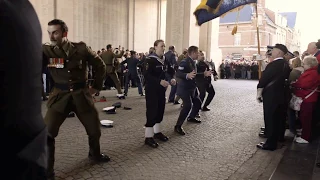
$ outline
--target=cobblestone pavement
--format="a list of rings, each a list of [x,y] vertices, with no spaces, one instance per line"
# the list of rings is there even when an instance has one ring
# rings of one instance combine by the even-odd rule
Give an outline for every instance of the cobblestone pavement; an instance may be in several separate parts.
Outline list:
[[[87,136],[83,127],[77,118],[68,118],[61,127],[56,142],[56,162],[55,166],[57,179],[110,179],[114,180],[121,179],[144,179],[148,180],[155,179],[167,180],[194,179],[218,180],[229,179],[257,179],[261,180],[268,179],[277,165],[285,148],[272,152],[258,151],[255,145],[263,140],[258,137],[259,128],[263,125],[262,112],[262,105],[255,101],[257,81],[233,80],[219,80],[213,83],[217,94],[210,106],[211,112],[201,112],[202,124],[195,124],[185,123],[184,128],[187,132],[186,136],[180,136],[174,133],[173,129],[180,109],[180,105],[167,104],[162,128],[164,133],[170,137],[169,141],[164,143],[160,142],[160,146],[156,150],[144,145],[145,101],[144,97],[139,96],[136,88],[129,89],[129,95],[126,100],[118,100],[115,96],[116,90],[104,91],[100,94],[107,97],[107,102],[99,102],[95,104],[100,113],[100,118],[114,121],[114,128],[102,128],[101,145],[101,150],[111,157],[111,161],[104,164],[93,164],[87,159],[88,149]],[[109,106],[118,101],[122,101],[122,106],[132,107],[132,110],[117,109],[117,114],[109,115],[102,112],[102,108]],[[47,112],[44,102],[43,104],[43,113]]]

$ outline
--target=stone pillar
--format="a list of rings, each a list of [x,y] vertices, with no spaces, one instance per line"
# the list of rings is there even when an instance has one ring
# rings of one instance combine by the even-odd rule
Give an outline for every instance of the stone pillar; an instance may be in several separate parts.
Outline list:
[[[200,4],[201,0],[183,0],[185,1],[177,0],[167,0],[167,15],[166,19],[167,23],[166,30],[166,46],[168,47],[174,44],[177,52],[182,53],[183,49],[193,45],[199,46],[199,32],[200,28],[196,25],[196,21],[193,13],[196,7]]]
[[[135,10],[134,17],[135,15],[134,32],[134,50],[138,52],[147,52],[149,48],[149,47],[153,46],[154,41],[157,39],[158,35],[158,29],[157,31],[158,25],[158,0],[135,0]]]
[[[166,18],[167,4],[167,0],[159,0],[160,2],[160,32],[159,39],[161,39],[165,40],[166,36]]]
[[[61,19],[67,24],[67,25],[69,29],[68,35],[68,39],[69,39],[72,41],[74,41],[75,30],[74,27],[74,17],[77,17],[75,16],[74,15],[76,10],[78,10],[77,5],[76,7],[74,6],[78,4],[77,1],[74,5],[74,1],[66,0],[54,0],[55,3],[54,4],[58,7],[56,7],[54,15],[57,16],[54,18]],[[89,14],[89,13],[90,12],[86,13]],[[78,14],[77,12],[76,14]],[[88,41],[87,43],[89,43]]]
[[[47,25],[50,20],[54,19],[54,11],[56,7],[55,6],[54,1],[50,0],[30,0],[30,1],[34,8],[38,16],[42,29],[43,42],[49,42],[49,37],[47,31]]]
[[[134,29],[135,23],[135,0],[128,0],[128,8],[127,6],[128,10],[128,34],[127,36],[128,40],[127,44],[127,48],[130,50],[134,49],[134,43],[135,39],[134,37],[135,31],[134,33],[135,27]]]
[[[221,64],[222,60],[222,54],[221,49],[220,49],[218,44],[219,40],[219,18],[218,18],[201,25],[200,30],[200,43],[199,48],[204,51],[205,51],[205,55],[208,60],[211,60],[215,63],[216,67],[217,72],[218,70],[218,66]]]

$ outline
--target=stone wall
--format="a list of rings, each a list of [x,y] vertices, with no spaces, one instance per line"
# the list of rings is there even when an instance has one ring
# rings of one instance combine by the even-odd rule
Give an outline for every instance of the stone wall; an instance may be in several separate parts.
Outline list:
[[[210,28],[206,31],[200,32],[200,28],[196,25],[196,21],[193,13],[195,8],[202,1],[198,0],[30,0],[34,7],[38,15],[42,27],[43,37],[43,42],[49,42],[49,38],[47,32],[47,23],[54,18],[58,18],[64,20],[67,24],[69,28],[68,39],[76,42],[83,41],[94,50],[105,48],[107,44],[111,44],[115,47],[122,46],[131,50],[133,49],[138,52],[147,52],[156,39],[161,39],[165,40],[166,46],[175,45],[178,53],[181,53],[183,48],[186,48],[192,45],[199,46],[200,41],[205,45],[200,48],[207,52],[208,59],[216,59],[216,57],[211,57],[211,54],[218,55],[218,25],[210,23]]]
[[[83,41],[96,50],[103,48],[108,44],[113,44],[114,47],[122,46],[139,51],[146,52],[157,38],[158,34],[157,27],[158,29],[158,0],[30,0],[34,7],[38,15],[42,27],[43,37],[43,42],[48,42],[49,38],[47,34],[47,23],[54,18],[62,19],[66,22],[69,28],[68,39],[76,42]]]

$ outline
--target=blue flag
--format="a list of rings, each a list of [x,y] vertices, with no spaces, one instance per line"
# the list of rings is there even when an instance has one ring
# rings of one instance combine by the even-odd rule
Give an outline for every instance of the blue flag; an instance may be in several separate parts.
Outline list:
[[[204,23],[214,19],[221,16],[226,13],[236,8],[249,4],[253,3],[257,3],[257,0],[202,0],[202,1],[195,11],[194,14],[196,16],[197,24],[200,25]]]

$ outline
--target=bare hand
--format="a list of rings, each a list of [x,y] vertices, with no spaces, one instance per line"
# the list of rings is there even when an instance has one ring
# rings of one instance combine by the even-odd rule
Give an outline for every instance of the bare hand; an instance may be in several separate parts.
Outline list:
[[[163,87],[165,87],[169,86],[169,82],[165,81],[166,80],[161,80],[160,83]]]
[[[176,80],[175,79],[171,79],[170,84],[174,86],[176,85]]]
[[[98,93],[98,90],[95,89],[91,87],[89,89],[89,93],[92,95]]]
[[[212,74],[212,72],[210,71],[206,71],[208,70],[204,71],[204,76],[207,77],[211,76]]]
[[[196,75],[196,74],[194,70],[193,71],[187,74],[187,79],[193,79]]]

